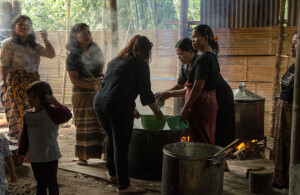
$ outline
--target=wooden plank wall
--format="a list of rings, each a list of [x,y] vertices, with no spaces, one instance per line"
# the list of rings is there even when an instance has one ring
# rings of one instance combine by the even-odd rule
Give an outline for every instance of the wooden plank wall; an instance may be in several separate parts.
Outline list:
[[[233,89],[237,88],[240,82],[246,82],[247,88],[252,91],[266,98],[265,109],[265,129],[268,130],[269,117],[269,113],[272,101],[271,99],[272,91],[274,66],[276,56],[277,38],[277,28],[269,27],[258,27],[254,28],[237,28],[233,29],[223,28],[214,29],[215,36],[219,36],[220,52],[218,57],[222,74],[226,81],[230,84]],[[135,34],[145,35],[153,42],[152,59],[150,66],[152,81],[151,79],[153,93],[171,88],[176,82],[177,68],[176,70],[177,58],[174,47],[178,38],[177,29],[174,30],[161,30],[135,31],[129,35],[128,40]],[[57,56],[53,59],[42,58],[40,68],[41,79],[50,83],[54,91],[55,96],[61,100],[66,49],[65,51],[65,31],[49,31],[49,39],[56,51]],[[290,42],[296,27],[287,27],[285,30],[282,64],[280,68],[280,75],[282,75],[290,64],[295,60],[289,57],[290,49],[289,50]],[[103,49],[102,31],[92,31],[93,40]],[[71,105],[71,90],[72,84],[67,76],[67,82],[65,104]],[[166,100],[166,104],[162,111],[166,114],[173,114],[173,99]],[[108,30],[107,34],[108,50],[106,59],[106,63],[112,59],[110,48],[110,34]],[[119,48],[123,47],[123,41],[126,37],[127,31],[119,31]],[[37,40],[42,43],[39,35],[37,32]],[[151,112],[150,109],[141,109],[145,112]],[[140,109],[142,107],[137,99],[137,105]]]

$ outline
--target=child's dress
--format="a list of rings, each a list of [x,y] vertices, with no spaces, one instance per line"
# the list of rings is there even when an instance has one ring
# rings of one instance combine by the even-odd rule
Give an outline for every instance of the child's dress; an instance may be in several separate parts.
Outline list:
[[[12,154],[9,149],[9,143],[7,139],[5,138],[0,137],[0,195],[5,195],[8,190],[8,186],[7,181],[5,177],[5,157],[8,156],[12,156]]]

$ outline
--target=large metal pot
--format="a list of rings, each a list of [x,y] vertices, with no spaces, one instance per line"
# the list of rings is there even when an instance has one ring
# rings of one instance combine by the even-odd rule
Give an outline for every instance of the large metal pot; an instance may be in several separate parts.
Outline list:
[[[265,98],[262,97],[246,89],[246,84],[243,82],[241,82],[238,89],[233,90],[235,106],[236,133],[236,138],[247,140],[260,139],[264,137],[264,112]]]
[[[213,155],[221,150],[221,147],[214,145],[195,142],[179,142],[166,145],[163,150],[163,166],[161,190],[161,194],[166,195],[197,195],[201,194],[210,195],[221,195],[223,190],[224,166],[224,153],[217,157],[213,157]]]

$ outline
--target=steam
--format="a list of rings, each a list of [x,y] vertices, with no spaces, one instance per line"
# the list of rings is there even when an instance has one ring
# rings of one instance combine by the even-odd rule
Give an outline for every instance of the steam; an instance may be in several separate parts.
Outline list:
[[[85,66],[88,71],[92,71],[92,70],[100,67],[100,65],[102,69],[104,65],[104,58],[102,53],[98,45],[94,44],[89,48],[88,52],[88,56],[86,55],[82,55],[81,60],[85,65]]]

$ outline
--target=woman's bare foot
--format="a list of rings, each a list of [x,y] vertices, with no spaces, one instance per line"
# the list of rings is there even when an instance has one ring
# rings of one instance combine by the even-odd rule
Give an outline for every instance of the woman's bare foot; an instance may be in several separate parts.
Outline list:
[[[128,188],[120,190],[121,189],[117,189],[117,193],[120,194],[141,194],[146,192],[146,190],[142,188],[134,186],[130,185],[132,186],[129,186]]]
[[[106,175],[106,176],[109,181],[109,182],[114,183],[118,182],[117,181],[117,177],[115,176],[110,176],[107,170]]]

